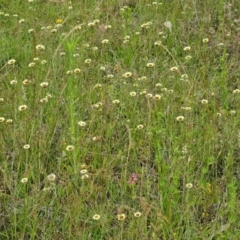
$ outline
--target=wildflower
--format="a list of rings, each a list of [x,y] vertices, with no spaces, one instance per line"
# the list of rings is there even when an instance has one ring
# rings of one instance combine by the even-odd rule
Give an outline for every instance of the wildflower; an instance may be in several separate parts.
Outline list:
[[[56,33],[57,32],[57,28],[56,30],[55,28],[51,30],[51,33]]]
[[[68,75],[72,74],[74,72],[70,70],[69,70],[65,73]],[[79,70],[81,71],[80,68]]]
[[[240,93],[240,89],[235,89],[234,91],[233,89],[233,94],[237,94]]]
[[[4,102],[4,98],[0,98],[0,103],[3,102]]]
[[[202,100],[201,101],[202,104],[207,104],[208,102],[208,100],[204,99]]]
[[[44,103],[48,102],[48,99],[46,98],[42,98],[41,100],[40,98],[40,103]]]
[[[146,81],[147,79],[147,77],[146,76],[142,76],[140,79],[142,80],[140,81]]]
[[[131,72],[127,72],[122,75],[122,76],[126,78],[128,78],[132,76],[132,73]]]
[[[27,183],[28,182],[28,178],[24,177],[26,178],[22,178],[21,181],[23,183]]]
[[[29,28],[28,33],[33,33],[34,31],[34,29],[30,29]]]
[[[13,80],[11,81],[10,82],[11,85],[16,85],[17,84],[17,80]]]
[[[21,105],[18,107],[19,111],[23,111],[27,109],[27,105]]]
[[[104,39],[103,41],[102,39],[102,44],[106,44],[110,42],[109,41],[108,39]]]
[[[87,24],[89,25],[87,26],[91,27],[95,26],[95,23],[93,22],[91,22]]]
[[[146,93],[146,98],[150,99],[151,98],[153,97],[153,94],[149,93],[147,95]]]
[[[19,22],[21,24],[25,22],[25,19],[20,19]]]
[[[191,49],[191,47],[189,46],[187,46],[182,49],[185,51],[190,51]]]
[[[52,96],[49,92],[46,96],[46,100],[47,98],[48,100],[52,98]]]
[[[86,122],[82,121],[80,121],[79,120],[78,125],[82,127],[86,126]]]
[[[186,61],[187,60],[189,60],[193,57],[190,55],[189,55],[185,56]]]
[[[230,114],[235,115],[236,113],[236,111],[235,110],[231,110],[230,113]]]
[[[40,44],[41,45],[37,45],[36,48],[37,50],[41,51],[45,50],[45,47],[44,46]]]
[[[177,66],[173,66],[175,67],[171,67],[170,70],[173,72],[177,72],[179,70]]]
[[[78,68],[76,68],[75,70],[74,68],[74,73],[78,74],[82,71]],[[68,73],[67,72],[67,74],[68,74]]]
[[[65,56],[67,54],[64,52],[60,52],[60,56]]]
[[[0,117],[0,123],[4,122],[5,120],[5,118],[4,117]]]
[[[31,81],[27,79],[23,80],[22,84],[23,82],[23,85],[27,85],[31,83]]]
[[[85,63],[90,64],[92,60],[91,59],[87,59],[86,58]]]
[[[136,92],[130,92],[130,96],[136,96]]]
[[[80,174],[84,174],[88,173],[88,170],[86,169],[82,169],[80,172]]]
[[[208,43],[209,41],[209,39],[207,38],[205,38],[203,39],[202,40],[203,43]]]
[[[149,68],[153,68],[155,65],[156,64],[149,62],[151,63],[147,63],[147,67]]]
[[[85,174],[81,176],[81,179],[88,179],[89,177],[89,175],[87,174]]]
[[[95,85],[93,88],[95,89],[96,88],[101,88],[102,86],[102,85],[98,83],[96,84]]]
[[[96,46],[92,47],[93,52],[94,51],[97,51],[99,49],[97,48],[99,47]]]
[[[163,85],[160,83],[156,83],[155,86],[157,87],[161,87]]]
[[[94,221],[95,220],[99,220],[100,219],[100,215],[96,214],[93,216]]]
[[[41,63],[43,65],[47,63],[47,61],[46,60],[42,60]]]
[[[119,104],[121,102],[117,99],[116,99],[111,102],[114,104]]]
[[[134,173],[133,172],[130,176],[129,181],[128,179],[128,184],[132,184],[139,183],[140,182],[138,178],[138,174]]]
[[[66,148],[67,151],[73,151],[74,150],[74,146],[72,145],[68,145]]]
[[[101,21],[99,19],[95,19],[93,22],[96,24],[97,24]]]
[[[64,21],[61,19],[57,19],[56,22],[56,24],[60,24]]]
[[[157,41],[153,44],[156,46],[161,46],[162,44],[162,42],[161,41]]]
[[[183,74],[182,73],[181,78],[186,79],[188,78],[188,75],[187,74]]]
[[[48,86],[48,82],[43,82],[41,83],[40,84],[40,85],[42,88],[46,88]]]
[[[146,95],[147,91],[145,90],[144,90],[140,92],[140,95]]]
[[[126,217],[126,215],[124,214],[118,214],[117,217],[117,219],[121,221],[125,219]]]
[[[16,61],[15,59],[11,59],[8,61],[8,65],[14,65]]]
[[[184,120],[184,116],[179,116],[175,119],[178,121],[183,121]]]
[[[30,148],[30,144],[26,144],[22,147],[27,150],[28,149]]]
[[[94,141],[100,141],[101,140],[101,136],[95,136],[91,139]]]
[[[84,162],[81,166],[81,168],[87,168],[87,166]]]
[[[186,186],[186,188],[191,189],[193,186],[193,184],[191,183],[187,183]]]
[[[113,74],[108,74],[107,77],[108,79],[112,79],[114,77]]]
[[[53,182],[56,180],[56,175],[54,173],[50,173],[52,174],[49,174],[46,178],[48,181]]]
[[[13,122],[13,120],[11,119],[7,119],[6,122],[7,123],[9,124]]]
[[[186,107],[185,109],[186,111],[190,111],[191,109],[191,107]]]
[[[28,64],[28,67],[32,68],[35,67],[36,63],[34,62],[32,62]]]
[[[142,213],[138,211],[139,212],[135,212],[134,215],[134,217],[138,217],[137,218],[141,216],[142,214]]]
[[[100,69],[101,71],[105,71],[107,69],[103,66],[101,66]]]
[[[96,109],[99,108],[100,105],[96,103],[97,104],[93,104],[92,107],[92,108]]]
[[[32,59],[34,60],[33,61],[37,62],[38,60],[39,62],[39,58],[37,57]]]
[[[160,100],[161,99],[161,95],[157,94],[154,96],[154,100]]]
[[[140,125],[137,125],[137,129],[141,130],[141,128],[142,130],[144,126],[142,124],[138,124]]]

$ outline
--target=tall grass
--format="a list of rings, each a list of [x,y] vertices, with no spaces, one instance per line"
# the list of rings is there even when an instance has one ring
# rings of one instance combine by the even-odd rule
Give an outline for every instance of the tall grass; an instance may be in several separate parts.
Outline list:
[[[238,12],[240,5],[237,1],[171,1],[153,2],[144,0],[116,1],[34,1],[0,2],[1,42],[0,73],[0,239],[156,239],[197,239],[239,239],[239,161],[240,134],[239,129],[239,33],[240,23]]]

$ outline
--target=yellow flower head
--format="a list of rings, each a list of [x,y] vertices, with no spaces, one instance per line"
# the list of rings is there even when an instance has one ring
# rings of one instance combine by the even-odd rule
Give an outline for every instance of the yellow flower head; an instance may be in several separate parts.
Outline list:
[[[56,20],[57,25],[58,24],[60,24],[64,21],[63,20],[59,18],[59,19]]]

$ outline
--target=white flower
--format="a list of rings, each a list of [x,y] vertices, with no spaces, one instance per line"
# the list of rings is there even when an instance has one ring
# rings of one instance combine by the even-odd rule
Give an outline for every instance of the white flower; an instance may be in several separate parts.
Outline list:
[[[27,183],[28,182],[28,178],[24,177],[26,178],[22,178],[21,181],[23,183]]]
[[[26,144],[22,147],[27,150],[28,149],[30,148],[30,144]]]
[[[186,186],[186,188],[191,189],[193,186],[193,184],[191,183],[187,183]]]
[[[183,121],[184,120],[184,116],[179,116],[175,119],[178,121]]]
[[[78,125],[82,127],[86,126],[86,122],[82,121],[80,121],[79,120]]]
[[[100,219],[100,215],[96,214],[93,216],[94,221],[95,220],[99,220]]]
[[[48,181],[52,181],[52,182],[56,180],[56,175],[53,173],[49,174],[46,178]]]

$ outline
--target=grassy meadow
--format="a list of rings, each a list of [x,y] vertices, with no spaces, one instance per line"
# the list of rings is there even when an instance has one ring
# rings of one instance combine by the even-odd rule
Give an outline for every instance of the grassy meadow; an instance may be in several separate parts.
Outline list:
[[[0,176],[0,240],[138,240],[240,240],[240,119],[240,65],[240,2],[236,0],[229,1],[167,0],[153,2],[148,0],[75,0],[71,1],[57,0],[24,0],[6,1],[0,0]]]

